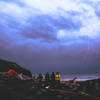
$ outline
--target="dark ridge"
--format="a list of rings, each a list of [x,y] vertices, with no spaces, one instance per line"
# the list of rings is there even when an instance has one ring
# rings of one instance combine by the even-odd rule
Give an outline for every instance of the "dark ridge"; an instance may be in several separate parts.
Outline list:
[[[10,69],[12,69],[19,73],[22,73],[30,77],[32,76],[31,72],[28,70],[22,67],[14,62],[9,61],[0,59],[0,72],[6,72]]]

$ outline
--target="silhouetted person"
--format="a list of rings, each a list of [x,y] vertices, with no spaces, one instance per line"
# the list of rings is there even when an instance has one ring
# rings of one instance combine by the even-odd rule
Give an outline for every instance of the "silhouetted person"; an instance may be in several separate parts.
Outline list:
[[[76,85],[77,83],[77,79],[76,81],[77,77],[74,77],[73,80],[73,85]]]
[[[41,73],[40,73],[38,77],[37,78],[39,81],[40,83],[42,81],[43,77]]]
[[[40,73],[37,78],[39,82],[38,85],[39,88],[42,88],[42,83],[43,77],[41,73]]]
[[[50,77],[48,71],[45,76],[46,84],[48,85],[50,81]]]
[[[54,87],[55,87],[55,73],[53,71],[50,77],[51,81],[51,86]]]
[[[57,72],[55,77],[57,88],[60,84],[60,77],[61,77],[59,73],[60,72]]]
[[[34,81],[35,81],[36,78],[35,75],[32,75],[33,82]]]

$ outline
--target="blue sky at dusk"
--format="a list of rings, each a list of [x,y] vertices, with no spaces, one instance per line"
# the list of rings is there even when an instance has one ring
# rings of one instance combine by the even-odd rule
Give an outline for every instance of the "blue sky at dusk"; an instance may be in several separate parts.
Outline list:
[[[59,71],[70,74],[75,73],[82,74],[80,73],[87,74],[91,74],[100,73],[100,0],[0,0],[0,58],[8,60],[13,61],[29,69],[34,72],[53,71]]]

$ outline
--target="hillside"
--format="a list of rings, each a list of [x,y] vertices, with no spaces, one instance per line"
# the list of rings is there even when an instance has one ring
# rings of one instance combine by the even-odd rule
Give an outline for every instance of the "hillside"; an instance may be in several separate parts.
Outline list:
[[[19,73],[23,73],[28,76],[31,76],[31,72],[28,70],[13,62],[8,61],[4,60],[1,60],[0,58],[0,72],[6,72],[10,69],[14,69],[15,71]]]

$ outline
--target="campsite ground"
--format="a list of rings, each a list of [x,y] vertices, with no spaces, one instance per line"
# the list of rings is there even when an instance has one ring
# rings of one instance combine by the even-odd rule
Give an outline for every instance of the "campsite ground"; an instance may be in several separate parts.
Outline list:
[[[84,94],[80,94],[79,92],[75,92],[70,90],[59,89],[45,88],[36,88],[33,83],[32,80],[18,80],[8,76],[9,77],[4,78],[0,78],[0,96],[1,100],[100,100],[100,98],[98,97],[88,95]]]

